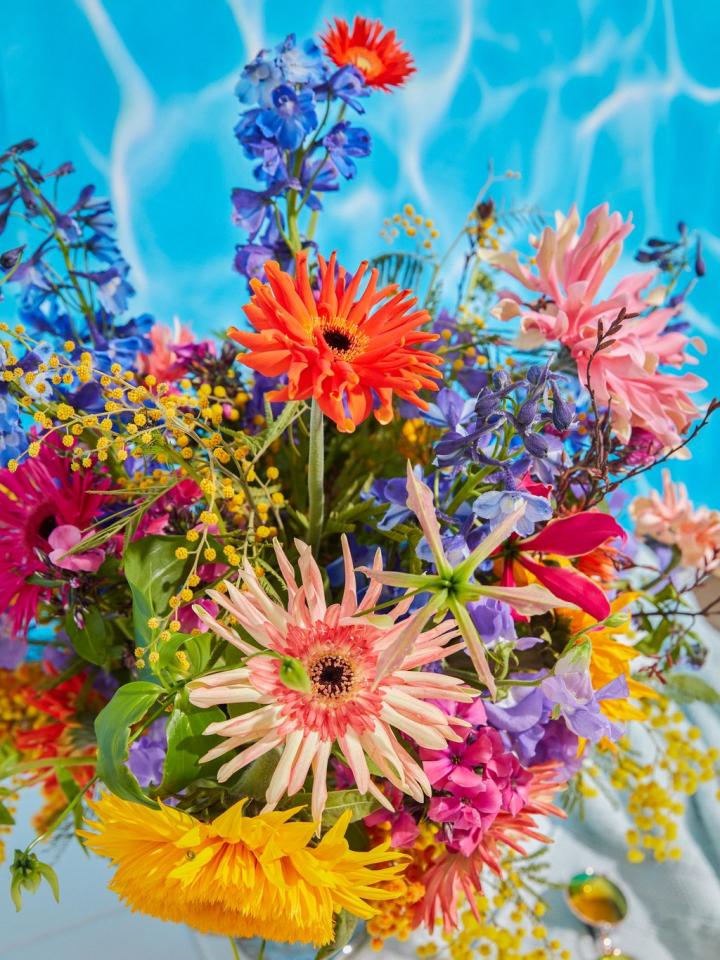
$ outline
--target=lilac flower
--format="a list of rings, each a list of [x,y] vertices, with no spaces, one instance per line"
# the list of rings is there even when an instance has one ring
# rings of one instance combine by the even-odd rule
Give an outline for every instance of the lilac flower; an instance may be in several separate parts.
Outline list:
[[[352,179],[356,172],[356,165],[353,158],[365,157],[369,155],[371,148],[370,134],[362,128],[352,126],[349,121],[343,121],[334,125],[323,140],[323,144],[327,150],[333,163],[341,175],[347,179]]]
[[[467,604],[468,611],[485,645],[491,647],[498,642],[512,642],[517,639],[514,623],[510,607],[501,601],[491,598],[482,598]]]
[[[281,84],[272,91],[270,107],[261,111],[257,118],[257,126],[267,137],[274,137],[283,149],[295,150],[301,145],[307,133],[316,127],[318,122],[315,110],[315,99],[311,90],[297,91],[288,84]]]
[[[13,670],[19,666],[24,660],[28,650],[28,642],[26,638],[17,634],[4,614],[0,614],[0,669]]]
[[[491,530],[504,520],[506,516],[517,511],[519,505],[524,502],[527,508],[518,518],[514,526],[514,532],[523,537],[529,536],[534,532],[535,524],[550,519],[552,515],[552,508],[547,497],[538,496],[522,488],[486,492],[477,497],[473,503],[472,508],[474,513],[487,521]]]
[[[598,691],[593,689],[589,671],[592,646],[588,640],[574,646],[557,661],[553,674],[542,681],[541,689],[550,702],[554,704],[570,729],[580,737],[594,743],[606,737],[615,740],[622,734],[622,729],[610,721],[600,710],[599,700],[624,698],[628,696],[627,680],[622,674]]]
[[[578,737],[567,726],[563,719],[552,720],[552,704],[545,696],[540,687],[510,687],[507,697],[495,703],[484,701],[489,722],[501,732],[508,745],[518,756],[522,765],[529,766],[552,761],[560,764],[563,777],[569,777],[579,770],[581,761],[578,757]]]
[[[128,759],[128,766],[142,787],[146,787],[152,784],[157,786],[161,783],[163,775],[163,766],[167,750],[166,719],[161,717],[152,724],[144,734],[131,744]]]

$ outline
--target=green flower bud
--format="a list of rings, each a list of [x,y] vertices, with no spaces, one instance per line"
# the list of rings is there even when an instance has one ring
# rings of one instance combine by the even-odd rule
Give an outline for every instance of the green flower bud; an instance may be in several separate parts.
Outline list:
[[[305,693],[309,693],[312,689],[312,685],[309,677],[302,663],[294,657],[283,657],[280,667],[279,674],[279,679],[284,685],[290,689]]]
[[[59,902],[59,885],[56,873],[53,868],[39,860],[35,854],[16,849],[13,862],[10,867],[11,877],[11,898],[18,912],[20,911],[22,903],[22,891],[26,890],[31,893],[36,892],[44,878],[49,884],[56,902]]]

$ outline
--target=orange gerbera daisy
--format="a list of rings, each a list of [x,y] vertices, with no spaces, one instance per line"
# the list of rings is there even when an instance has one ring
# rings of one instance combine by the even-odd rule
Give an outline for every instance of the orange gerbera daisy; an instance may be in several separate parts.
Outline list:
[[[439,356],[416,348],[417,344],[437,340],[437,335],[418,329],[430,319],[427,311],[414,309],[417,298],[393,285],[377,290],[377,270],[373,270],[363,294],[356,296],[367,267],[366,261],[349,280],[343,267],[337,267],[334,252],[328,262],[319,256],[319,291],[314,295],[308,276],[306,250],[297,255],[295,277],[286,274],[274,260],[264,264],[268,285],[254,278],[251,282],[253,297],[244,310],[255,332],[230,331],[230,336],[249,350],[239,361],[267,376],[288,375],[288,385],[267,395],[272,402],[315,398],[321,410],[334,421],[342,432],[351,432],[373,412],[380,424],[393,420],[392,393],[426,410],[428,406],[416,393],[423,388],[437,389]]]
[[[386,31],[381,21],[373,21],[356,15],[351,31],[348,22],[335,17],[334,25],[328,24],[328,31],[321,39],[329,57],[339,66],[353,65],[361,72],[367,85],[388,91],[393,86],[401,86],[415,70],[412,57],[404,51],[396,40],[394,30]]]

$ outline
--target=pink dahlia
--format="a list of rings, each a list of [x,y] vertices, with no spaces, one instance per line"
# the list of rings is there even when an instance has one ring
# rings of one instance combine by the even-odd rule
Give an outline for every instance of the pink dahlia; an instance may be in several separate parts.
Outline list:
[[[635,531],[638,536],[650,538],[660,543],[677,547],[680,551],[682,562],[685,566],[709,572],[720,565],[720,512],[706,507],[695,508],[688,496],[686,486],[681,483],[673,483],[669,471],[663,470],[663,495],[653,490],[648,497],[639,496],[632,501],[629,508],[630,514],[635,523]]]
[[[266,596],[249,564],[240,572],[246,589],[242,592],[227,581],[227,595],[211,590],[208,595],[231,615],[258,645],[253,646],[198,605],[195,612],[220,636],[249,656],[245,666],[197,679],[190,684],[190,699],[198,707],[242,703],[256,706],[247,713],[207,726],[205,733],[223,736],[224,741],[204,755],[205,762],[242,747],[220,770],[217,778],[222,782],[259,757],[277,748],[282,753],[266,792],[267,809],[273,809],[284,794],[293,795],[301,790],[312,766],[312,815],[319,821],[327,799],[327,765],[334,746],[339,746],[360,793],[370,793],[386,806],[392,806],[371,777],[367,757],[391,784],[420,801],[432,791],[426,774],[402,742],[406,738],[427,749],[443,749],[449,741],[462,739],[456,728],[467,725],[461,718],[452,717],[428,700],[443,699],[471,702],[476,694],[454,677],[416,670],[461,648],[462,644],[450,644],[458,635],[455,623],[449,619],[424,632],[418,612],[399,620],[408,611],[411,599],[402,600],[391,612],[372,614],[383,586],[372,581],[361,603],[357,601],[354,572],[349,547],[343,537],[345,584],[341,603],[326,605],[321,573],[307,545],[297,540],[301,585],[279,544],[274,547],[288,593],[287,609]],[[382,653],[408,636],[413,639],[402,662],[384,671],[381,661]],[[375,569],[382,566],[378,550]]]
[[[521,341],[526,348],[557,340],[568,348],[577,365],[581,382],[587,386],[589,359],[596,345],[601,322],[606,332],[621,310],[640,316],[626,318],[610,344],[593,359],[589,375],[598,404],[610,407],[616,434],[627,443],[635,427],[647,430],[667,447],[679,444],[681,435],[700,411],[688,395],[705,387],[705,381],[691,373],[679,375],[667,369],[698,362],[686,352],[690,344],[704,351],[703,341],[668,327],[678,309],[656,308],[653,295],[644,292],[657,275],[655,271],[638,272],[625,278],[604,298],[600,291],[622,251],[624,239],[632,229],[631,218],[625,221],[605,204],[591,211],[581,232],[578,213],[574,205],[567,217],[557,214],[556,229],[546,227],[540,239],[530,238],[536,249],[533,268],[521,263],[516,253],[485,251],[483,256],[539,296],[530,304],[513,291],[504,291],[495,312],[501,319],[521,318]]]
[[[38,605],[47,592],[47,588],[27,581],[34,575],[45,573],[50,569],[57,574],[49,559],[54,547],[49,538],[57,528],[68,525],[86,531],[103,504],[102,493],[111,483],[89,472],[71,472],[69,458],[63,455],[58,436],[53,434],[42,440],[38,457],[24,461],[14,473],[7,469],[0,471],[0,609],[6,610],[10,622],[18,633],[24,634],[35,615]]]

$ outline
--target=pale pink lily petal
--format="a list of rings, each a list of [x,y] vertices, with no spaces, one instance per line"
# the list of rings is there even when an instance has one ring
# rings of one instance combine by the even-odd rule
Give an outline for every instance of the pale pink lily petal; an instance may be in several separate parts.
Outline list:
[[[407,506],[416,516],[425,536],[440,574],[450,569],[443,546],[439,522],[435,511],[434,498],[432,492],[426,484],[415,476],[412,466],[408,460],[407,467]]]

